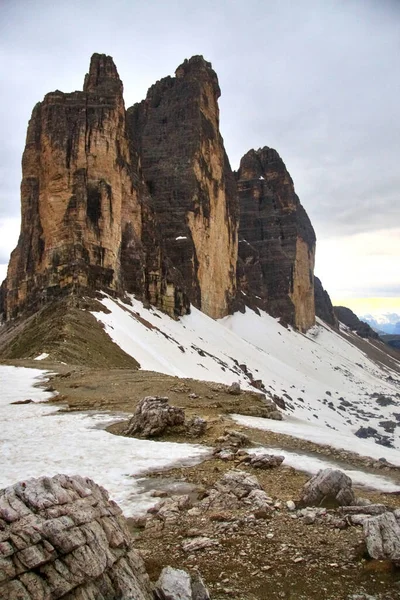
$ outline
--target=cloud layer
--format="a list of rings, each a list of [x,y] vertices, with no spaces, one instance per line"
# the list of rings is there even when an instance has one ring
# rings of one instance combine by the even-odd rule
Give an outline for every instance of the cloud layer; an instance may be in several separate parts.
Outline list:
[[[173,72],[183,59],[195,54],[202,54],[211,61],[219,77],[221,89],[221,129],[233,167],[237,168],[241,156],[252,147],[271,146],[278,150],[292,175],[298,193],[314,224],[319,242],[318,272],[329,291],[336,296],[351,286],[355,268],[359,273],[358,289],[364,294],[384,295],[387,288],[398,294],[400,279],[393,269],[393,261],[400,259],[400,250],[396,240],[400,219],[398,159],[400,155],[400,78],[398,66],[400,39],[400,3],[396,0],[306,0],[273,2],[269,0],[170,1],[72,1],[65,3],[4,0],[0,10],[0,49],[3,59],[0,63],[2,110],[0,114],[3,143],[0,148],[0,216],[2,239],[0,262],[4,262],[16,242],[19,214],[20,163],[28,120],[33,107],[47,92],[57,88],[66,91],[80,89],[92,52],[104,52],[113,56],[125,85],[125,99],[128,106],[142,99],[153,82]],[[333,279],[329,273],[338,253],[345,257],[339,276]],[[364,240],[365,251],[360,249],[360,234]],[[368,264],[374,265],[368,276]],[[374,255],[368,254],[373,244]],[[380,271],[388,274],[382,279]]]

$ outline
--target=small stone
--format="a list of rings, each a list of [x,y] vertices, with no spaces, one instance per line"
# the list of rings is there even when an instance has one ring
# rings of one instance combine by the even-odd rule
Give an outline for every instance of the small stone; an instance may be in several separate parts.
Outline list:
[[[234,395],[240,395],[241,393],[240,383],[238,382],[233,382],[229,388],[228,391],[229,394]]]

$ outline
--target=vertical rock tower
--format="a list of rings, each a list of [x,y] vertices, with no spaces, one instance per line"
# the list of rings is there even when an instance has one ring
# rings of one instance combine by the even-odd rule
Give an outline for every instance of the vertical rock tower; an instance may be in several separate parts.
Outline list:
[[[168,262],[168,274],[174,280],[177,276],[182,281],[192,303],[214,319],[227,315],[236,292],[236,275],[238,216],[238,203],[236,186],[219,129],[219,115],[218,100],[220,92],[217,76],[210,64],[200,56],[195,56],[178,67],[175,78],[167,77],[151,87],[145,100],[128,110],[129,135],[141,157],[142,172],[154,203],[154,209],[162,229],[163,241]]]
[[[174,316],[186,314],[192,304],[213,318],[222,318],[244,303],[259,306],[304,331],[313,324],[315,317],[313,276],[315,241],[313,228],[295,193],[292,180],[277,152],[268,148],[249,152],[243,157],[237,176],[232,173],[219,129],[219,83],[211,65],[200,56],[194,56],[178,67],[174,77],[166,77],[151,87],[145,100],[125,110],[122,83],[111,57],[94,53],[82,90],[70,93],[52,92],[33,108],[22,164],[21,204],[22,218],[20,239],[11,257],[7,277],[0,290],[0,310],[7,321],[34,312],[47,302],[66,295],[81,295],[102,290],[117,296],[129,292]]]
[[[256,151],[251,150],[245,154],[241,161],[237,177],[240,206],[238,281],[243,292],[253,298],[254,302],[274,316],[278,317],[304,331],[315,323],[314,289],[314,280],[315,234],[309,219],[294,190],[293,182],[279,154],[271,148],[265,147]]]
[[[131,193],[128,146],[125,136],[125,113],[123,97],[123,86],[111,57],[95,54],[92,58],[89,74],[85,76],[84,91],[67,94],[57,91],[48,94],[35,107],[29,124],[25,149],[22,161],[21,207],[22,217],[21,232],[17,248],[12,253],[6,282],[5,309],[7,316],[11,317],[24,310],[34,308],[47,299],[78,288],[109,289],[117,292],[121,290],[120,258],[121,220],[122,205],[129,199],[132,209],[140,215],[140,206],[135,193]]]

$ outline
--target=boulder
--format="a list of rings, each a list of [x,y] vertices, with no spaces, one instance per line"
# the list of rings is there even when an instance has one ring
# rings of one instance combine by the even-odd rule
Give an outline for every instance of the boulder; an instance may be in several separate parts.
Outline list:
[[[157,582],[155,588],[155,597],[164,600],[192,600],[191,578],[189,574],[185,571],[168,566],[163,569]]]
[[[368,552],[371,558],[382,560],[390,560],[400,564],[400,526],[392,512],[386,512],[377,516],[370,517],[364,520],[363,527],[365,540]]]
[[[244,471],[233,469],[226,473],[214,486],[217,491],[234,494],[239,500],[247,496],[254,490],[260,490],[262,489],[256,477],[250,475]]]
[[[229,388],[228,391],[229,394],[234,395],[240,395],[241,393],[240,383],[238,382],[233,382]]]
[[[127,428],[125,434],[129,436],[138,436],[146,438],[151,437],[156,437],[162,435],[168,428],[183,425],[185,420],[185,414],[182,408],[170,406],[168,397],[148,396],[140,401],[133,416],[130,420]]]
[[[192,577],[185,571],[168,566],[163,569],[155,586],[154,593],[155,600],[210,600],[210,595],[199,573],[194,573]]]
[[[195,573],[192,577],[192,600],[211,600],[211,598],[208,590],[204,583],[204,582],[199,573]]]
[[[207,424],[206,420],[198,416],[194,416],[186,422],[187,434],[193,437],[200,437],[205,434],[207,428]]]
[[[270,469],[275,468],[280,466],[285,459],[285,457],[280,455],[259,454],[252,457],[250,461],[250,465],[255,468],[264,469]]]
[[[152,600],[151,586],[142,559],[135,549],[124,518],[120,509],[108,496],[107,492],[88,478],[76,476],[57,475],[51,478],[44,477],[24,481],[0,491],[0,542],[2,558],[0,558],[0,598],[11,600],[52,600],[58,598],[92,598],[116,600],[122,598],[140,600]]]
[[[303,487],[300,503],[306,506],[318,506],[322,505],[330,507],[341,506],[348,506],[354,504],[355,500],[355,496],[352,487],[352,480],[342,471],[330,468],[318,471],[318,474],[312,477]]]

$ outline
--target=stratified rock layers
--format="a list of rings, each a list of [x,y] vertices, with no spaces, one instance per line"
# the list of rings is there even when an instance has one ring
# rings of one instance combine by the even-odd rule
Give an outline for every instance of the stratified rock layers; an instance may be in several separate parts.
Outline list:
[[[128,292],[174,316],[186,314],[192,304],[213,318],[221,318],[246,303],[255,304],[303,331],[315,323],[313,277],[315,237],[311,224],[294,191],[293,183],[279,155],[269,148],[248,152],[243,158],[236,179],[231,170],[219,130],[218,79],[210,64],[199,55],[185,61],[176,71],[176,76],[163,79],[151,87],[144,101],[125,111],[122,83],[111,57],[94,54],[82,92],[64,93],[57,91],[49,94],[33,109],[22,163],[23,175],[21,187],[22,222],[19,242],[11,257],[7,278],[0,290],[0,310],[7,320],[36,311],[45,303],[61,295],[95,293],[98,289],[120,296]]]
[[[122,206],[128,199],[135,217],[135,226],[140,239],[140,205],[136,195],[131,193],[128,148],[124,135],[124,104],[122,96],[122,84],[111,58],[95,55],[92,60],[90,72],[86,77],[84,91],[67,94],[57,91],[49,94],[35,107],[29,124],[26,145],[22,162],[23,177],[21,187],[22,220],[19,242],[11,257],[6,285],[5,310],[8,317],[14,316],[23,309],[37,306],[44,300],[65,290],[80,287],[121,291],[120,252]]]
[[[109,500],[107,492],[90,479],[79,476],[56,475],[23,481],[0,491],[0,543],[1,547],[0,564],[0,598],[11,600],[96,599],[100,600],[121,598],[140,600],[152,600],[153,596],[149,579],[142,559],[135,549],[127,524],[121,510],[114,502]]]
[[[128,120],[130,137],[138,146],[143,174],[153,199],[155,212],[162,227],[162,233],[168,259],[169,276],[173,279],[176,271],[181,275],[191,302],[214,319],[227,315],[236,290],[236,277],[238,210],[236,186],[219,130],[219,115],[218,100],[220,93],[217,77],[210,64],[198,55],[178,66],[175,78],[167,77],[150,88],[146,100],[128,110]]]
[[[293,182],[281,158],[275,150],[265,147],[256,151],[252,149],[242,158],[237,178],[240,206],[238,280],[241,290],[248,298],[248,302],[252,302],[268,311],[271,315],[278,317],[302,330],[306,330],[315,323],[314,280],[315,234],[309,219],[294,190]]]

